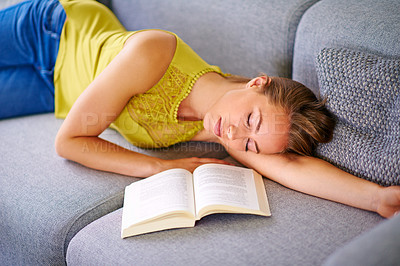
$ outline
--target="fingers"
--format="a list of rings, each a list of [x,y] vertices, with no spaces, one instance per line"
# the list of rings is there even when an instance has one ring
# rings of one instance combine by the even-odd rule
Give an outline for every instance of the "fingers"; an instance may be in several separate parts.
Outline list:
[[[231,164],[225,161],[219,159],[213,158],[203,158],[193,157],[191,158],[185,158],[187,159],[178,160],[179,162],[179,167],[181,167],[186,169],[192,172],[198,167],[204,164],[212,163],[221,164],[231,165]]]
[[[228,165],[234,165],[230,163],[220,159],[212,158],[208,158],[190,157],[192,158],[187,158],[171,160],[163,160],[163,170],[165,170],[175,168],[183,168],[188,170],[189,171],[193,172],[198,166],[209,163],[223,164]]]
[[[383,194],[381,194],[380,199],[380,205],[377,212],[382,216],[386,218],[389,218],[394,216],[399,213],[400,209],[400,187],[398,186],[390,186],[392,187],[387,187],[382,190]]]
[[[216,163],[221,164],[232,165],[232,164],[223,160],[214,158],[197,158],[199,162],[203,164],[208,163]]]

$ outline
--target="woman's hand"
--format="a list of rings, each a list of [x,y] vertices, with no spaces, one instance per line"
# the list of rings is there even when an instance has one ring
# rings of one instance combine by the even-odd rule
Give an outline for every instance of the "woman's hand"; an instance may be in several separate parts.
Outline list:
[[[377,213],[384,217],[389,218],[393,216],[400,211],[400,186],[392,186],[388,187],[384,187],[379,191],[378,198]]]
[[[230,163],[224,161],[219,159],[211,158],[206,158],[190,157],[192,158],[188,158],[169,160],[163,160],[161,161],[161,165],[160,172],[168,169],[177,168],[182,168],[192,172],[199,166],[203,164],[210,163],[225,164],[230,165]]]
[[[301,192],[341,203],[366,210],[376,212],[384,217],[392,217],[395,213],[400,211],[400,186],[382,187],[377,184],[355,176],[344,171],[323,160],[317,158],[293,155],[289,156],[285,155],[269,155],[257,154],[246,152],[236,152],[231,150],[230,154],[243,164],[254,169],[264,176],[269,178],[287,187]]]

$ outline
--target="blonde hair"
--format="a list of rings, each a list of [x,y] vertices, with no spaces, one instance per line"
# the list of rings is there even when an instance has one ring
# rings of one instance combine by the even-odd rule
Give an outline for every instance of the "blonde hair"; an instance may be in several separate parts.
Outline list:
[[[289,117],[290,125],[288,141],[286,148],[282,153],[294,153],[307,156],[312,155],[314,148],[320,143],[328,143],[332,138],[335,121],[332,115],[325,106],[326,100],[320,101],[311,90],[302,84],[293,80],[279,77],[270,77],[271,82],[264,85],[263,92],[267,97],[271,104],[282,108]]]

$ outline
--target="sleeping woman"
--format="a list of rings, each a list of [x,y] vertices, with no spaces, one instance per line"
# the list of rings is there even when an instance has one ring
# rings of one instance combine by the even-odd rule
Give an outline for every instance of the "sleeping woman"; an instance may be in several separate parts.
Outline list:
[[[253,78],[234,76],[222,72],[219,67],[210,65],[201,58],[181,39],[175,33],[159,30],[126,31],[114,15],[104,6],[93,0],[29,0],[0,11],[0,35],[9,37],[0,39],[0,78],[2,86],[0,90],[0,118],[55,111],[56,117],[65,119],[56,137],[55,148],[60,156],[92,168],[137,177],[146,177],[167,169],[179,167],[191,170],[204,163],[227,163],[213,158],[190,158],[166,160],[145,155],[118,146],[98,137],[104,130],[110,127],[116,130],[131,144],[144,148],[160,148],[187,141],[208,141],[222,144],[231,155],[246,166],[253,168],[263,175],[288,187],[302,192],[378,213],[385,217],[390,217],[400,210],[400,186],[383,187],[352,175],[320,159],[311,156],[317,144],[331,141],[335,123],[333,117],[308,88],[293,80],[264,75]]]

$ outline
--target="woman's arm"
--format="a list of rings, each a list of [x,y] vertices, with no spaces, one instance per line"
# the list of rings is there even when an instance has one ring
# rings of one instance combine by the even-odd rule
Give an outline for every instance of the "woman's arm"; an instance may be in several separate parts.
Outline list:
[[[311,157],[292,155],[265,155],[248,152],[243,152],[229,151],[234,157],[245,165],[254,169],[263,175],[287,187],[312,195],[341,203],[363,209],[376,212],[385,217],[390,217],[400,210],[400,186],[382,187],[376,184],[357,177],[339,169],[327,162],[317,158]]]
[[[169,168],[182,167],[192,170],[198,165],[209,162],[223,162],[216,159],[192,158],[177,160],[163,160],[131,151],[123,148],[98,137],[118,116],[133,95],[145,92],[156,84],[165,73],[175,52],[176,40],[174,36],[160,31],[146,31],[134,35],[127,43],[123,49],[106,68],[85,90],[74,104],[62,125],[57,135],[55,145],[58,154],[63,157],[77,162],[91,168],[133,176],[145,177]]]

